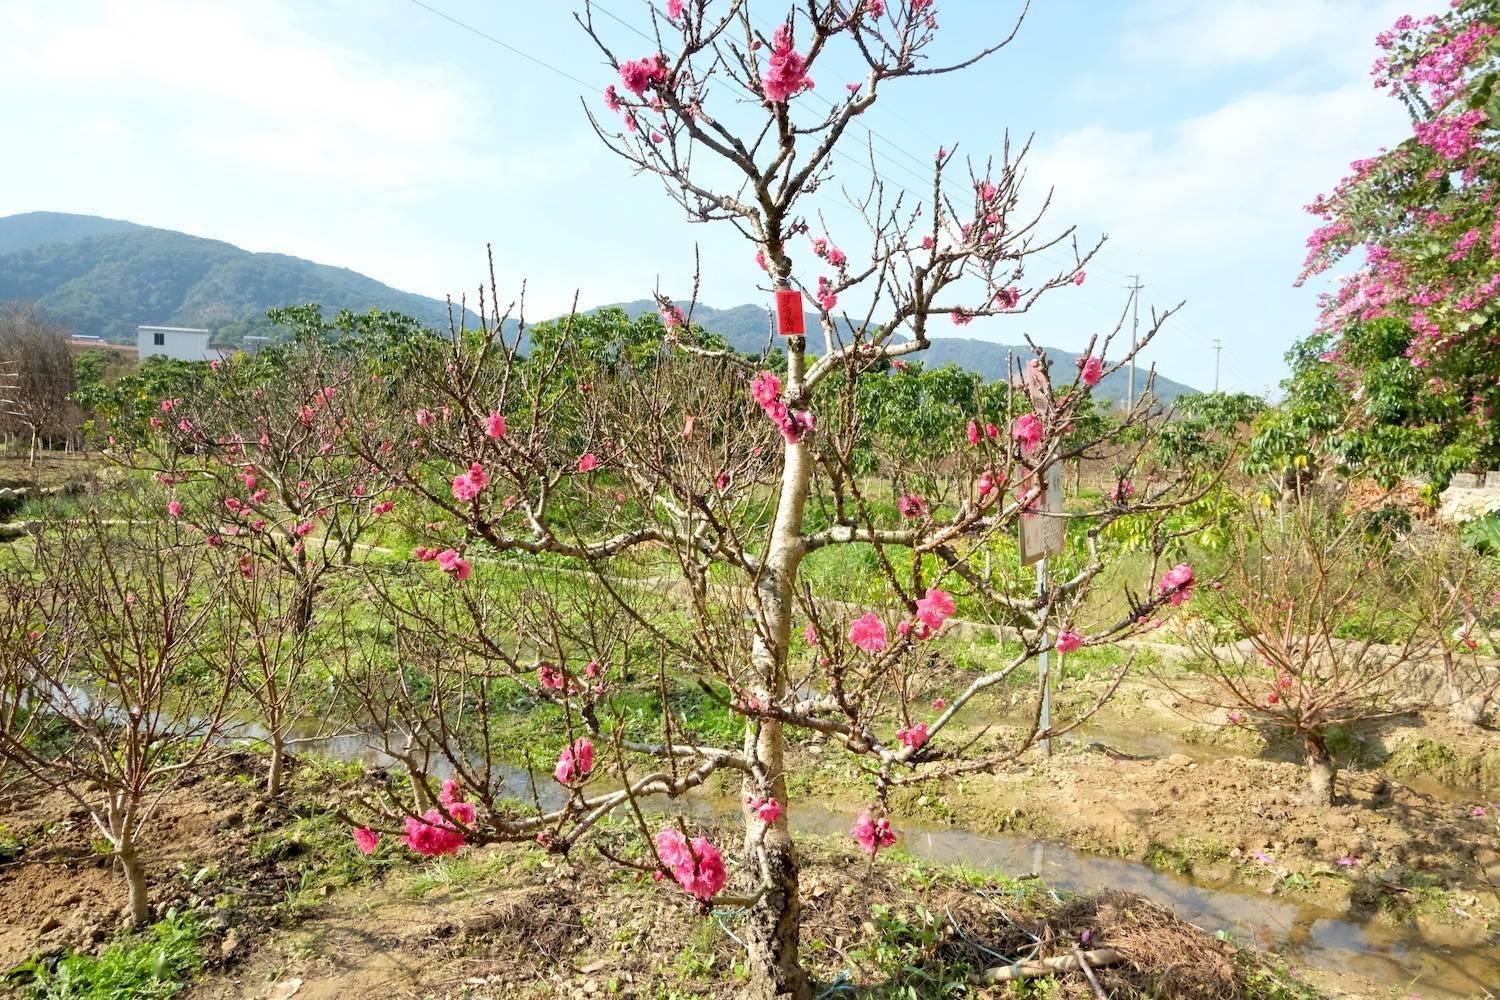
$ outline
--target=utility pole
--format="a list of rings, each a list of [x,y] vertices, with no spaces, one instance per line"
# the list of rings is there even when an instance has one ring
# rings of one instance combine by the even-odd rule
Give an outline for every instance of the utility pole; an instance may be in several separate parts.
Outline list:
[[[1213,347],[1216,353],[1215,368],[1214,391],[1216,394],[1219,390],[1220,384],[1220,361],[1223,348],[1222,341],[1217,338],[1213,342]]]
[[[1135,373],[1136,365],[1135,356],[1138,340],[1138,308],[1139,292],[1145,287],[1141,284],[1139,275],[1132,275],[1132,286],[1125,286],[1132,291],[1132,329],[1131,352],[1128,371],[1127,398],[1127,412],[1133,408],[1135,400]]]

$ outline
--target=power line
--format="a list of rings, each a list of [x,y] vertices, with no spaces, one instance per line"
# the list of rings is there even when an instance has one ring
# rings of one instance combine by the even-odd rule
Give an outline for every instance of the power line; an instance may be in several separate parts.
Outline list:
[[[408,0],[414,5],[425,10],[514,54],[577,84],[589,91],[597,90],[595,86],[486,32],[420,0]]]

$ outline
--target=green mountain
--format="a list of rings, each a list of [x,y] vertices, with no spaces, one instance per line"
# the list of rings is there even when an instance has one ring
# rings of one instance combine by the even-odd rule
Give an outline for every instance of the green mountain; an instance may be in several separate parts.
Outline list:
[[[426,323],[447,327],[447,305],[439,300],[400,291],[351,270],[324,265],[281,254],[248,252],[225,242],[108,219],[58,213],[31,213],[0,218],[0,300],[28,300],[78,334],[99,336],[112,342],[133,342],[140,323],[205,327],[216,331],[216,342],[234,344],[247,334],[268,332],[266,309],[317,301],[330,313],[343,308],[359,311],[377,308],[402,312]]]
[[[274,334],[264,315],[272,307],[318,302],[328,315],[341,309],[362,312],[375,308],[400,312],[439,329],[448,328],[448,310],[445,302],[395,289],[356,272],[275,253],[252,253],[224,242],[118,220],[61,213],[36,212],[0,218],[0,300],[28,300],[77,333],[133,344],[138,324],[196,326],[214,330],[216,344],[235,344],[248,334]],[[1009,356],[1030,357],[1030,348],[962,338],[939,338],[919,359],[931,367],[954,362],[991,380],[1007,377]],[[760,305],[746,304],[723,310],[697,305],[693,322],[725,337],[736,350],[757,354],[776,341],[769,333],[769,311]],[[1057,380],[1072,381],[1076,354],[1048,348]],[[1114,373],[1095,390],[1099,398],[1112,401],[1126,397],[1126,374]],[[1158,376],[1155,387],[1158,398],[1167,401],[1196,390]],[[649,299],[619,304],[632,318],[656,308]],[[807,313],[808,329],[817,329],[814,315]]]
[[[935,337],[926,351],[912,357],[930,368],[952,363],[976,372],[989,381],[1007,378],[1010,370],[1009,358],[1013,355],[1023,363],[1034,355],[1029,345],[1009,345],[967,338]],[[723,336],[737,351],[758,354],[771,342],[769,309],[749,304],[721,310],[699,304],[693,309],[693,323]],[[1073,380],[1079,355],[1048,346],[1047,351],[1055,384],[1066,384]],[[1127,397],[1128,375],[1122,370],[1106,376],[1094,390],[1095,398],[1108,402],[1122,401]],[[1194,394],[1197,390],[1157,374],[1152,390],[1160,401],[1169,402],[1183,395]],[[655,310],[655,304],[649,300],[637,300],[617,305],[632,317]],[[815,331],[818,327],[815,314],[808,312],[805,317],[806,329]],[[1137,372],[1137,392],[1144,386],[1146,372],[1142,367]]]
[[[34,212],[0,218],[0,256],[53,243],[66,243],[89,237],[141,230],[146,228],[134,223],[94,216],[49,212]]]

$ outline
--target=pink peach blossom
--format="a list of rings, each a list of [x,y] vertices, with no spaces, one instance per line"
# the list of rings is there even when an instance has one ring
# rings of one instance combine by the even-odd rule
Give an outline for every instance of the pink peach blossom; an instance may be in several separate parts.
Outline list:
[[[873,819],[867,811],[858,816],[855,826],[851,830],[851,835],[860,845],[864,851],[873,857],[881,849],[892,846],[896,841],[896,836],[887,818]]]
[[[871,612],[864,615],[851,622],[848,633],[848,640],[866,653],[873,655],[886,648],[888,641],[888,633],[885,625],[875,613]]]

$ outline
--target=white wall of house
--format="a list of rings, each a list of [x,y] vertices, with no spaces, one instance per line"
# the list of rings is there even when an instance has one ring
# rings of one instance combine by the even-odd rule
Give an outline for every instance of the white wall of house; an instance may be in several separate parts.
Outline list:
[[[205,329],[150,326],[138,326],[138,357],[140,361],[155,356],[163,356],[174,359],[189,361],[213,360],[218,357],[218,352],[208,348],[211,332]]]

